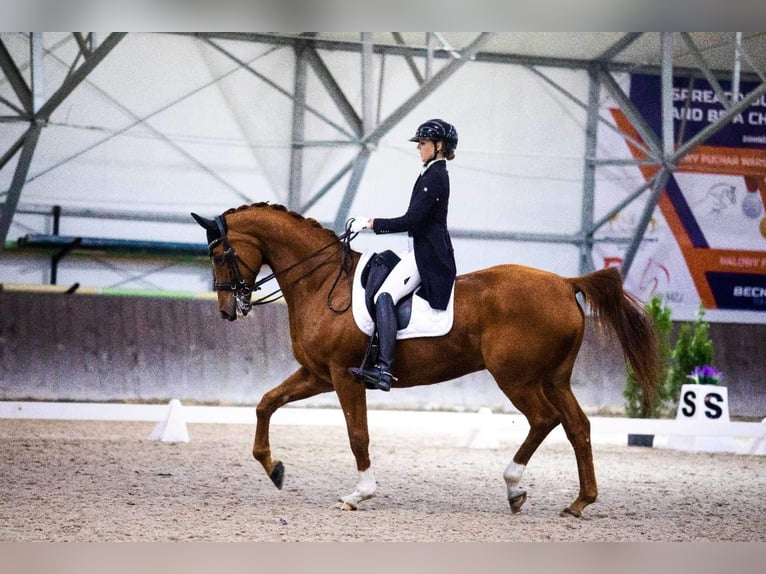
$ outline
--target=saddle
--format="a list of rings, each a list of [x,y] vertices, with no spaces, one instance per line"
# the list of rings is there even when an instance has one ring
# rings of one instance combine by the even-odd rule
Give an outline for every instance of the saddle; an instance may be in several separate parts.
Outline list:
[[[368,336],[372,336],[375,330],[374,319],[375,314],[373,298],[390,272],[400,259],[394,252],[388,250],[380,253],[370,252],[362,254],[355,274],[352,292],[352,312],[358,328]],[[453,308],[454,289],[446,311],[434,311],[426,300],[417,295],[418,290],[402,299],[396,306],[398,325],[397,339],[403,339],[419,337],[435,337],[444,335],[451,329],[454,316]]]
[[[380,253],[374,253],[364,266],[360,276],[361,285],[364,289],[364,297],[365,305],[371,317],[375,317],[375,308],[374,297],[392,270],[401,259],[401,258],[389,249]],[[412,311],[412,299],[415,293],[413,292],[401,299],[395,307],[397,318],[398,330],[405,329],[409,324]]]

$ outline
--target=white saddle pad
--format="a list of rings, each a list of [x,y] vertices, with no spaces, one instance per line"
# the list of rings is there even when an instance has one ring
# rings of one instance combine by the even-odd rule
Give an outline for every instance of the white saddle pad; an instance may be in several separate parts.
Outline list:
[[[412,312],[409,324],[406,328],[397,331],[397,339],[403,339],[421,337],[431,337],[442,336],[449,332],[452,326],[454,317],[454,284],[452,293],[446,310],[435,310],[431,308],[427,301],[417,295],[413,296],[412,305]],[[354,318],[359,329],[370,337],[374,330],[374,322],[367,309],[364,289],[361,284],[361,274],[367,262],[375,253],[370,251],[363,254],[356,268],[352,293],[352,309]]]

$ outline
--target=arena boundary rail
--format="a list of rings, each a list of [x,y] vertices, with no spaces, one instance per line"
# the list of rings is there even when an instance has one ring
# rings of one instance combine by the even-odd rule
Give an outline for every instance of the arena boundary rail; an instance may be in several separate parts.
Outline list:
[[[0,401],[0,419],[15,419],[150,422],[158,423],[151,437],[166,442],[185,442],[186,424],[236,424],[255,425],[255,407],[184,405],[175,399],[166,404],[85,403],[65,402]],[[501,440],[522,440],[529,428],[526,419],[521,414],[491,413],[488,408],[470,412],[381,410],[371,409],[368,414],[370,430],[381,427],[441,430],[460,434],[462,446],[481,448],[497,448]],[[625,439],[630,434],[656,435],[655,447],[667,446],[666,438],[671,436],[732,437],[736,440],[736,454],[766,455],[766,418],[759,422],[712,422],[668,419],[648,419],[589,416],[593,443],[626,444]],[[345,421],[339,408],[285,407],[276,412],[272,418],[273,425],[343,426]],[[563,429],[559,425],[550,435],[551,440],[566,440]],[[181,429],[181,434],[167,434],[164,430]]]

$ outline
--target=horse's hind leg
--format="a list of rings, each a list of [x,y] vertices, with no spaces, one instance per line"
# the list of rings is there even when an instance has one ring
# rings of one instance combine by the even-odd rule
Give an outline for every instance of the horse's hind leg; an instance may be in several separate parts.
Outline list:
[[[281,489],[284,481],[284,465],[278,460],[274,460],[271,455],[269,435],[270,418],[276,410],[287,403],[303,399],[332,390],[332,385],[316,377],[302,366],[278,386],[264,394],[256,409],[257,422],[252,452],[255,459],[260,462],[276,487]]]
[[[526,500],[526,491],[519,486],[524,471],[533,454],[545,438],[559,423],[559,417],[557,412],[544,395],[541,386],[501,386],[502,390],[520,412],[525,415],[530,425],[530,429],[525,439],[506,468],[503,475],[507,486],[508,499],[512,513],[518,513]]]
[[[559,412],[561,417],[561,422],[569,441],[572,445],[575,453],[578,469],[580,487],[578,496],[573,503],[562,511],[562,516],[569,515],[580,517],[584,508],[595,501],[597,497],[597,485],[593,461],[590,434],[590,424],[587,417],[580,407],[569,385],[569,376],[565,382],[547,384],[544,388],[546,396]]]

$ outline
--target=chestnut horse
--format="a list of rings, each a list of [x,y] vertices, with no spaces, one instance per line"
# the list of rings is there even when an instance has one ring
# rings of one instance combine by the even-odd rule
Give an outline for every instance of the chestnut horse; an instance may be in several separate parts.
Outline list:
[[[647,396],[652,396],[658,383],[659,357],[653,324],[638,300],[623,290],[619,271],[607,268],[578,278],[564,278],[552,273],[516,265],[501,265],[456,277],[453,328],[444,337],[398,340],[395,388],[434,384],[487,368],[501,390],[530,423],[528,434],[504,472],[511,512],[518,513],[527,496],[520,484],[521,476],[533,453],[552,429],[561,423],[575,452],[579,476],[579,496],[561,513],[580,516],[584,508],[596,500],[597,490],[590,440],[590,424],[571,390],[570,379],[584,333],[584,313],[575,296],[582,292],[596,321],[611,327]],[[283,487],[284,465],[272,456],[269,439],[270,417],[282,405],[335,390],[345,418],[349,440],[359,474],[355,490],[337,501],[340,509],[356,509],[360,502],[373,496],[377,488],[368,451],[369,440],[365,388],[347,370],[361,363],[369,338],[358,329],[350,310],[350,279],[361,256],[332,231],[279,205],[257,204],[229,210],[212,220],[191,214],[207,233],[221,317],[231,321],[250,310],[250,292],[261,287],[255,280],[262,265],[270,266],[288,307],[292,349],[300,368],[279,385],[264,394],[257,408],[257,422],[252,452],[278,488]]]

